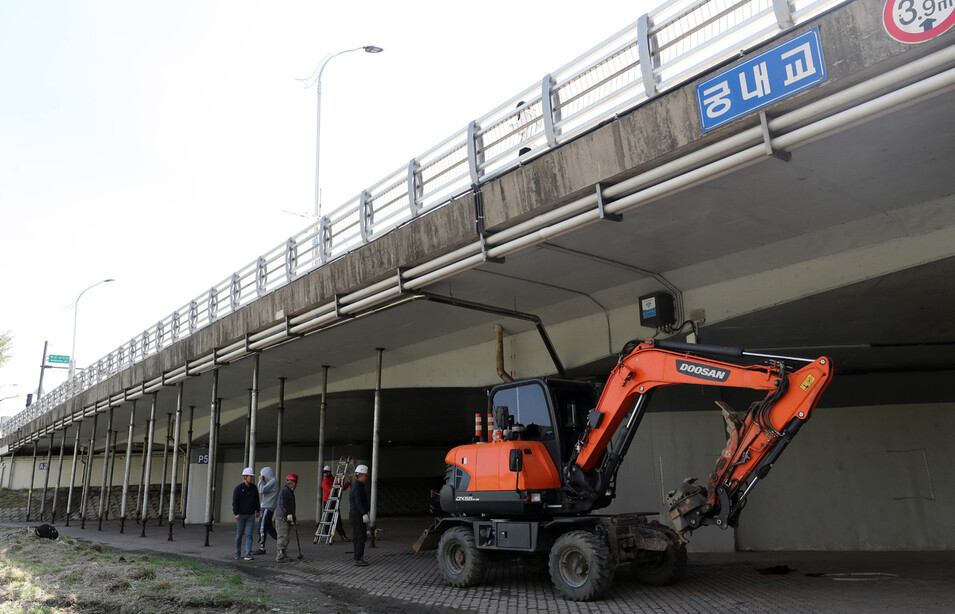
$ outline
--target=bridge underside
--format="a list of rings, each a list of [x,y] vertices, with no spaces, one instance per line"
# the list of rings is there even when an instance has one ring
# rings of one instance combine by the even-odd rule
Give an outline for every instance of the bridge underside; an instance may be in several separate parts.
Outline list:
[[[261,457],[275,453],[280,378],[285,378],[283,445],[286,465],[314,479],[325,364],[327,371],[326,460],[346,456],[370,459],[378,348],[382,348],[381,479],[441,474],[446,447],[470,438],[474,413],[484,410],[482,388],[498,381],[494,325],[503,326],[503,366],[514,377],[552,375],[559,371],[528,315],[539,317],[569,377],[604,379],[626,341],[661,333],[640,326],[637,297],[661,290],[676,295],[679,319],[698,322],[700,342],[798,356],[830,355],[836,367],[835,380],[811,423],[751,501],[736,538],[741,548],[955,548],[955,534],[942,517],[952,504],[953,473],[944,436],[953,426],[951,375],[955,375],[955,145],[955,93],[950,85],[881,111],[833,122],[831,129],[786,149],[791,160],[768,155],[697,178],[688,171],[665,176],[674,187],[623,208],[623,220],[568,224],[508,252],[503,262],[489,261],[421,285],[331,326],[271,347],[260,354],[257,436]],[[692,83],[481,187],[490,236],[542,216],[597,189],[621,184],[759,125],[759,118],[745,118],[703,137],[693,123]],[[620,494],[619,508],[661,509],[661,490],[675,488],[686,475],[705,475],[722,445],[722,425],[711,401],[735,396],[696,390],[670,393],[651,416],[619,477],[639,486]],[[219,433],[226,484],[241,470],[253,361],[247,357],[218,368],[223,411]],[[767,109],[778,117],[952,45],[953,32],[915,50],[894,46],[868,64],[859,59],[850,70],[833,64],[830,84]],[[856,2],[820,20],[827,61],[859,51],[832,41],[842,28],[879,22],[877,2]],[[194,447],[207,446],[211,397],[209,375],[185,380],[182,407],[195,406]],[[361,274],[374,282],[421,262],[398,262],[386,237],[344,258],[360,269],[375,261],[381,270]],[[176,387],[164,388],[157,393],[157,442],[165,437],[166,414],[176,411]],[[792,526],[820,516],[826,517],[804,535],[784,537],[773,531],[776,522]],[[2,441],[21,458],[35,449],[27,429]],[[112,410],[122,455],[132,402]],[[89,442],[92,420],[66,421],[83,408],[73,406],[59,418],[71,431],[79,423],[81,441]],[[322,295],[328,279],[315,272],[293,283]],[[473,221],[473,196],[446,206],[468,222]],[[141,442],[150,399],[138,400],[136,441]],[[257,322],[273,321],[279,300],[263,299]],[[37,421],[45,436],[35,443],[40,456],[50,448],[50,422]],[[111,395],[124,388],[119,375],[105,385]],[[98,418],[98,447],[105,441],[105,418]],[[613,203],[647,188],[639,187],[613,195]],[[305,312],[310,305],[290,305],[284,315]],[[934,72],[953,69],[951,59]],[[893,528],[879,535],[883,521]]]

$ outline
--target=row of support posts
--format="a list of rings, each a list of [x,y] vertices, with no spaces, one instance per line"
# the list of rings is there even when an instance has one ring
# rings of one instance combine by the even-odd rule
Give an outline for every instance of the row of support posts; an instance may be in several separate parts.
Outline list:
[[[178,385],[175,413],[167,413],[167,425],[163,451],[162,481],[160,485],[158,524],[162,526],[164,511],[169,527],[169,541],[173,541],[173,526],[178,508],[184,527],[190,472],[195,406],[189,406],[188,426],[183,467],[182,496],[177,499],[183,406],[183,382]],[[72,461],[65,514],[65,525],[69,525],[72,516],[79,513],[81,528],[85,529],[96,440],[98,414],[93,414],[88,445],[85,450],[80,446],[82,420],[75,422]],[[204,521],[206,528],[205,546],[209,546],[209,533],[213,530],[219,431],[222,400],[219,396],[219,373],[217,368],[212,373],[209,426],[209,450]],[[148,516],[157,408],[157,393],[152,393],[144,440],[135,516],[144,538]],[[370,526],[373,536],[377,518],[378,480],[381,412],[381,379],[384,348],[377,348],[377,373],[374,397],[370,497]],[[116,459],[118,431],[113,429],[114,407],[108,409],[103,458],[103,467],[98,506],[99,531],[108,513]],[[247,416],[244,466],[255,467],[256,454],[260,364],[259,355],[253,355],[252,387],[249,391],[249,407]],[[129,518],[130,478],[138,401],[132,400],[126,441],[120,509],[120,533],[125,533],[125,521]],[[316,522],[320,521],[322,502],[321,479],[325,456],[325,443],[327,408],[328,365],[322,365],[323,374],[319,423],[318,458],[318,485],[316,497]],[[277,423],[275,471],[281,482],[286,378],[280,376],[276,419]],[[64,427],[60,444],[58,473],[54,488],[50,520],[55,523],[60,485],[62,478],[68,427]],[[41,521],[46,512],[46,501],[55,435],[51,433],[46,461],[47,473],[44,480],[39,514]],[[76,474],[81,454],[85,456],[79,510],[73,508],[73,493],[76,482]],[[32,458],[33,468],[27,502],[27,522],[31,515],[39,439],[34,443]],[[169,485],[168,507],[164,508],[166,481]],[[170,444],[172,448],[171,473],[167,473],[169,462]],[[15,458],[11,453],[11,472]]]

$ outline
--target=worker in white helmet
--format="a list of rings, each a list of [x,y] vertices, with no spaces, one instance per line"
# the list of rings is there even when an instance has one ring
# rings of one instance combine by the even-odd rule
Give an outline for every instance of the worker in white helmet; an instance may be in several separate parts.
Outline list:
[[[243,481],[234,488],[232,505],[236,523],[235,559],[242,558],[242,541],[245,540],[245,561],[253,560],[252,551],[252,536],[256,518],[258,517],[260,504],[259,493],[253,482],[255,474],[251,467],[246,467],[242,473]]]
[[[368,480],[368,467],[363,464],[356,466],[356,479],[349,497],[350,508],[349,515],[352,531],[354,565],[362,567],[369,565],[363,558],[364,553],[370,509],[369,500],[366,487]]]

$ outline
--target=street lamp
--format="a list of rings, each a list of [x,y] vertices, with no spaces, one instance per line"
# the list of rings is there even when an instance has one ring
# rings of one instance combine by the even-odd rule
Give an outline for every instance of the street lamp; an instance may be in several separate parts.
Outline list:
[[[109,278],[93,284],[82,291],[73,303],[74,315],[74,321],[72,347],[70,357],[68,378],[71,380],[74,374],[76,362],[75,355],[78,307],[78,304],[83,295],[92,288],[101,284],[116,281],[111,278]]]
[[[324,58],[310,77],[300,80],[306,89],[315,83],[317,87],[317,112],[315,170],[315,199],[314,212],[316,219],[320,219],[321,199],[319,176],[320,162],[320,153],[321,103],[322,89],[321,82],[322,74],[327,64],[334,58],[345,53],[356,51],[363,51],[367,53],[376,54],[384,51],[381,47],[366,45],[329,54]]]

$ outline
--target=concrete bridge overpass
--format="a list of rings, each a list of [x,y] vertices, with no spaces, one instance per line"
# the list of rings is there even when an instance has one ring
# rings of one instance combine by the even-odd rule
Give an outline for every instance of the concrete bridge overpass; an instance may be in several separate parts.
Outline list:
[[[892,40],[882,22],[884,2],[856,0],[805,22],[554,147],[536,146],[514,166],[487,177],[478,174],[471,189],[194,332],[3,432],[4,485],[39,490],[46,478],[92,442],[90,485],[100,486],[108,429],[117,433],[119,466],[126,453],[127,427],[133,423],[133,484],[144,445],[153,449],[150,483],[162,482],[162,444],[177,413],[182,419],[180,449],[192,415],[187,522],[204,522],[209,473],[196,456],[215,440],[216,517],[229,516],[226,493],[251,453],[257,467],[275,464],[304,476],[298,495],[306,517],[314,512],[317,467],[343,455],[376,462],[379,514],[424,505],[422,484],[443,471],[444,451],[472,436],[471,416],[485,407],[482,388],[499,381],[497,352],[513,377],[551,375],[604,378],[628,339],[687,334],[640,327],[638,297],[661,290],[674,295],[678,322],[692,321],[703,343],[833,359],[838,373],[814,418],[751,499],[738,531],[702,533],[692,547],[704,549],[951,549],[955,535],[946,519],[955,482],[946,434],[955,424],[951,379],[955,366],[955,183],[951,164],[955,140],[955,30],[915,45]],[[662,509],[662,494],[688,476],[708,473],[724,443],[716,399],[745,407],[742,393],[668,389],[638,435],[620,477],[620,496],[612,509]],[[696,86],[817,27],[827,80],[704,133]],[[146,419],[155,411],[155,432],[150,446]],[[47,473],[32,468],[50,454]]]

